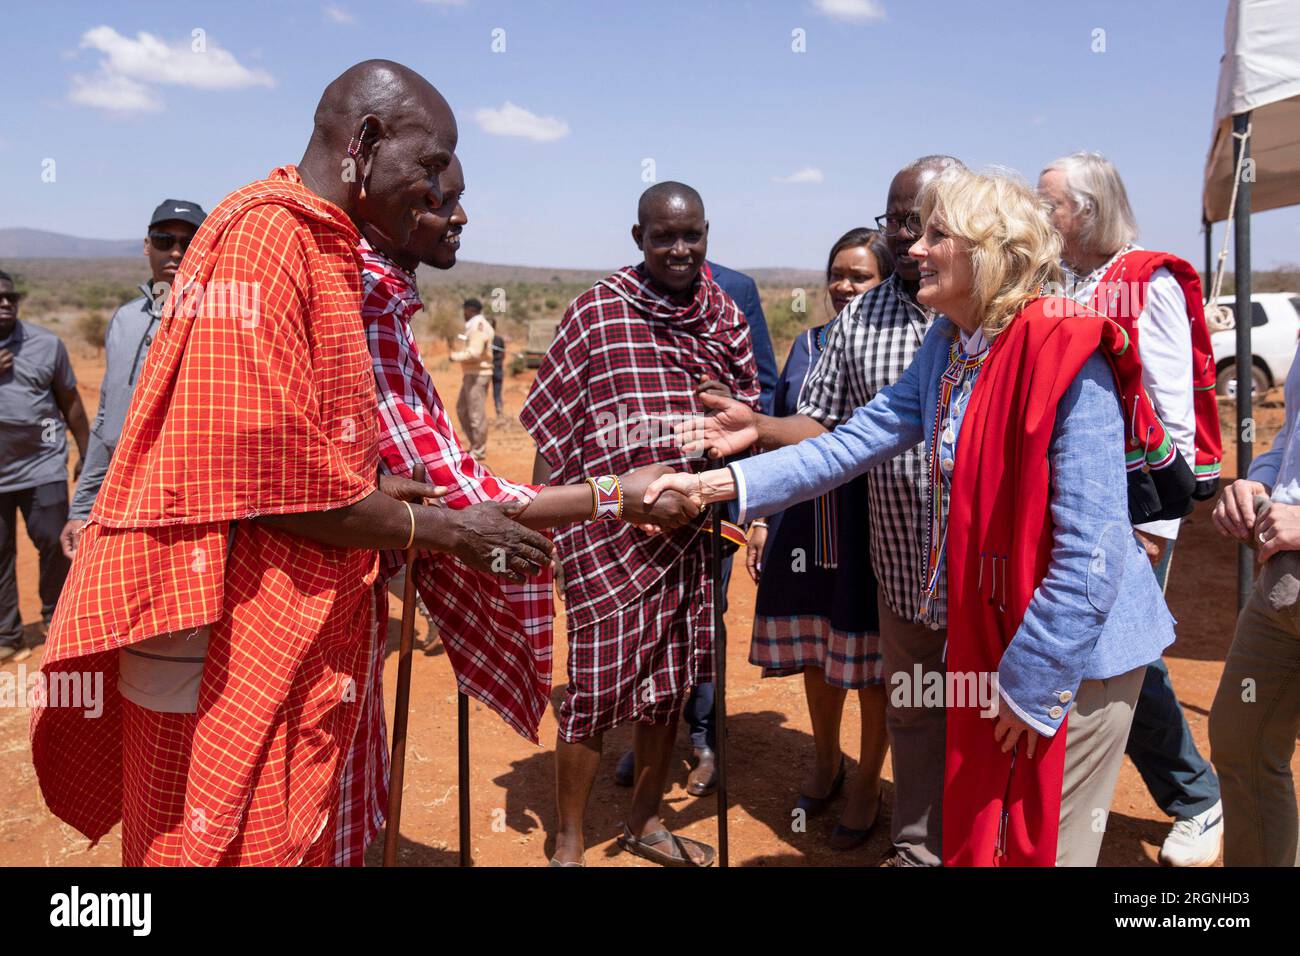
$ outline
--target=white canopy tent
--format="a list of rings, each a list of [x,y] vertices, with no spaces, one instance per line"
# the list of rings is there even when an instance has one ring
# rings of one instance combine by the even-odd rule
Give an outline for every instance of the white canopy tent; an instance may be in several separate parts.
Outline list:
[[[1230,220],[1229,228],[1234,230],[1235,315],[1251,316],[1250,212],[1266,210],[1300,203],[1300,0],[1230,0],[1225,25],[1225,52],[1221,62],[1211,145],[1206,164],[1202,209],[1205,226],[1207,283],[1211,282],[1211,229],[1215,221]],[[1237,388],[1237,475],[1244,476],[1252,458],[1252,389]],[[1243,320],[1236,325],[1236,381],[1251,382],[1251,323]],[[1244,606],[1251,588],[1253,557],[1248,548],[1238,547],[1238,608]]]
[[[1256,166],[1251,195],[1252,210],[1262,211],[1300,203],[1300,0],[1230,0],[1225,27],[1225,53],[1221,62],[1211,145],[1206,165],[1203,199],[1203,220],[1212,223],[1228,219],[1233,175],[1232,117],[1240,114],[1251,113],[1251,156]]]

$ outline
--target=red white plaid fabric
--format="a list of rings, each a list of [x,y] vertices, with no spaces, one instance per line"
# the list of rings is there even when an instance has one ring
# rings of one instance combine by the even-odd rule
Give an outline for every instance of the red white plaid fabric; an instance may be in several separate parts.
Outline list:
[[[496,575],[477,571],[451,556],[426,552],[418,554],[415,569],[417,587],[440,634],[462,691],[488,705],[520,734],[537,743],[539,723],[550,695],[553,611],[550,569],[517,586]],[[365,292],[362,310],[378,393],[381,471],[408,478],[416,461],[424,462],[429,482],[451,489],[442,501],[454,510],[489,501],[532,501],[539,488],[502,479],[474,460],[458,441],[440,397],[423,363],[409,322],[421,303],[412,276],[364,243],[361,248]],[[387,552],[382,555],[384,574],[389,577],[404,563],[401,552]]]
[[[416,585],[439,632],[461,691],[487,704],[513,728],[535,743],[550,691],[553,613],[550,570],[521,585],[514,585],[478,571],[449,556],[424,552],[416,556]],[[422,361],[410,324],[422,305],[413,276],[362,240],[359,250],[363,266],[362,313],[378,397],[380,466],[382,472],[410,478],[416,460],[425,464],[428,482],[450,488],[442,502],[455,509],[486,501],[532,500],[538,488],[498,478],[466,452],[456,437],[440,397]],[[361,693],[362,720],[340,781],[340,808],[336,818],[335,864],[362,865],[365,849],[383,825],[387,809],[388,757],[382,684],[388,614],[386,583],[406,563],[403,551],[384,551],[376,591],[377,630],[371,679]]]
[[[658,461],[683,472],[693,465],[676,445],[671,424],[705,411],[693,392],[701,377],[713,377],[728,385],[735,396],[756,406],[759,392],[749,332],[743,313],[714,281],[701,276],[690,304],[678,305],[652,289],[638,267],[628,267],[605,278],[572,302],[566,311],[522,409],[519,420],[534,439],[542,456],[555,468],[551,479],[565,483],[580,482],[590,475],[619,474]],[[672,533],[652,536],[627,523],[601,522],[570,525],[554,535],[563,560],[569,627],[583,628],[631,603],[652,587],[681,554],[691,547],[706,518]]]
[[[323,546],[246,519],[262,514],[317,511],[347,506],[374,491],[377,464],[373,373],[360,322],[359,236],[343,211],[307,190],[291,166],[225,198],[203,224],[187,252],[137,388],[117,452],[86,529],[51,628],[42,669],[48,682],[94,671],[104,675],[104,710],[96,719],[69,707],[49,706],[32,711],[33,762],[47,804],[56,815],[96,841],[127,811],[132,853],[156,863],[286,865],[321,861],[336,806],[343,741],[353,741],[359,721],[354,689],[369,682],[371,601],[376,552]],[[211,636],[197,711],[188,721],[160,714],[123,728],[123,700],[117,688],[117,649],[161,633],[193,629],[211,623]],[[176,832],[175,795],[183,774],[182,830]]]
[[[743,313],[713,280],[701,275],[689,304],[674,303],[651,287],[640,267],[628,267],[604,279],[572,302],[566,311],[519,416],[553,470],[552,480],[571,484],[592,475],[619,474],[658,461],[682,471],[692,467],[675,443],[672,423],[704,411],[693,390],[706,375],[724,382],[737,397],[757,407],[759,391],[749,332]],[[652,536],[627,523],[591,522],[563,528],[554,536],[564,569],[569,630],[569,694],[561,711],[562,734],[576,740],[611,725],[606,721],[632,713],[632,702],[618,700],[631,687],[626,680],[596,673],[620,655],[636,654],[658,641],[655,659],[677,669],[670,680],[657,665],[657,687],[689,688],[691,664],[707,658],[712,636],[711,603],[701,532],[704,516],[671,534]],[[685,610],[673,604],[673,595],[704,613],[697,626],[688,626]],[[695,573],[691,582],[665,576],[674,568]],[[599,694],[601,701],[582,701],[574,695]],[[680,622],[670,631],[658,631],[665,620]],[[609,627],[592,627],[610,618]]]
[[[384,584],[376,584],[374,591],[374,613],[371,630],[371,680],[364,686],[355,689],[361,709],[360,723],[344,763],[340,783],[339,805],[334,820],[334,849],[331,863],[336,866],[362,867],[366,849],[376,837],[386,818],[389,772],[389,752],[382,684],[383,670],[387,647],[388,591]]]
[[[785,676],[802,672],[809,666],[822,670],[825,683],[848,689],[857,689],[883,683],[883,663],[879,648],[879,635],[871,632],[845,631],[834,627],[826,615],[777,616],[755,616],[749,659],[750,663],[762,667],[764,677]]]
[[[636,601],[582,629],[569,629],[568,686],[558,711],[558,737],[569,743],[577,742],[627,722],[669,724],[676,720],[692,686],[713,680],[712,651],[712,587],[708,569],[708,536],[702,533],[650,590]]]

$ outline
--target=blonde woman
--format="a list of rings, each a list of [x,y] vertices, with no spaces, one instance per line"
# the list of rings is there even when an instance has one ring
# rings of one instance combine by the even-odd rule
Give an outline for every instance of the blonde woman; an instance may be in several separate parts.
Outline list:
[[[942,702],[948,706],[942,856],[948,865],[1095,865],[1137,695],[1146,666],[1173,640],[1173,623],[1145,555],[1129,530],[1125,467],[1126,434],[1160,426],[1141,390],[1140,369],[1119,326],[1068,299],[1040,297],[1040,288],[1059,279],[1060,241],[1030,188],[1008,177],[951,170],[928,186],[922,203],[923,235],[909,251],[920,265],[919,303],[942,313],[904,375],[831,433],[701,475],[665,475],[650,485],[647,496],[675,487],[701,504],[736,498],[743,521],[826,492],[924,439],[932,487],[927,507],[922,617],[949,630]],[[709,445],[711,454],[733,454],[753,443],[752,416],[729,402],[715,417],[688,422],[680,431],[685,445]],[[925,696],[906,673],[886,674],[892,694]]]

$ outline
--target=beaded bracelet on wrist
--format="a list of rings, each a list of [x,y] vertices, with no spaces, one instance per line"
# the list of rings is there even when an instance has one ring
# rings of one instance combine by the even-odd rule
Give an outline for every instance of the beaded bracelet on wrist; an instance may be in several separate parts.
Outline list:
[[[620,520],[623,513],[623,492],[619,478],[615,474],[596,477],[590,477],[585,480],[591,486],[593,493],[593,510],[589,520]]]

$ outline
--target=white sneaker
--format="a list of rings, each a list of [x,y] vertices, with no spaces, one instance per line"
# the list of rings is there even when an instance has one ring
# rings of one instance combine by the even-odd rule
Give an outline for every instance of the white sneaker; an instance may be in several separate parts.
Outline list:
[[[1217,802],[1212,807],[1192,817],[1181,817],[1177,819],[1165,840],[1158,857],[1160,864],[1173,867],[1211,867],[1217,860],[1221,851],[1223,831],[1222,802]]]

